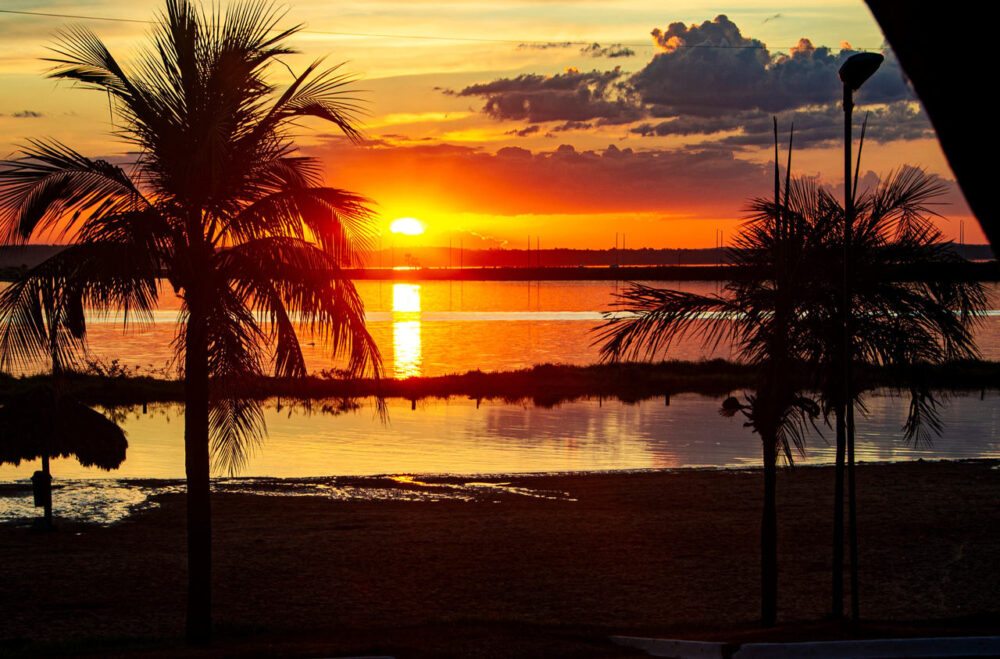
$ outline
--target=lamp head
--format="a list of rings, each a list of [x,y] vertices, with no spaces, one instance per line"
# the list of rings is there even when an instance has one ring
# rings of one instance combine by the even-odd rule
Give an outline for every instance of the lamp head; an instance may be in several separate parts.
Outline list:
[[[839,76],[845,87],[849,88],[852,92],[858,90],[866,80],[874,74],[884,60],[883,54],[866,52],[852,55],[844,62],[839,71]]]

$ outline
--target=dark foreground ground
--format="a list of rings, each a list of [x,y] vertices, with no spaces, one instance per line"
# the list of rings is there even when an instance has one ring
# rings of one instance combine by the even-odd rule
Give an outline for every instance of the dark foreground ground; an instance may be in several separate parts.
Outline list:
[[[218,495],[214,500],[216,646],[190,656],[331,656],[351,654],[389,654],[399,657],[631,657],[605,640],[614,633],[720,640],[829,638],[1000,632],[1000,472],[995,462],[864,465],[859,470],[862,614],[869,623],[839,626],[828,622],[832,470],[824,467],[780,471],[780,628],[762,636],[756,629],[761,474],[753,471],[702,471],[526,477],[510,479],[530,489],[572,497],[550,500],[488,491],[476,502],[335,502],[318,498]],[[0,656],[89,653],[95,656],[188,656],[181,643],[185,587],[184,498],[167,495],[159,507],[110,528],[63,524],[56,533],[38,534],[16,525],[0,526]]]

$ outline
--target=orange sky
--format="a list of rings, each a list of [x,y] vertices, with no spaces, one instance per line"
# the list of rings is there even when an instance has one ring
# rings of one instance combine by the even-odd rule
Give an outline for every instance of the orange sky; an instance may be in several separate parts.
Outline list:
[[[339,5],[313,0],[301,0],[288,5],[288,24],[305,20],[307,29],[292,41],[303,54],[287,59],[294,71],[322,54],[364,77],[356,85],[368,106],[364,144],[352,145],[325,126],[309,124],[296,138],[303,151],[325,161],[328,184],[365,194],[377,202],[384,239],[429,245],[463,242],[466,247],[524,246],[530,235],[545,247],[605,248],[614,245],[615,234],[626,234],[629,247],[702,247],[714,245],[717,228],[732,236],[749,198],[770,190],[770,116],[778,114],[783,133],[794,120],[797,140],[792,172],[838,186],[841,167],[839,84],[835,76],[844,47],[878,49],[884,40],[863,2],[850,0],[823,3],[734,1],[725,6],[695,1],[668,4],[650,1],[593,2],[574,0],[492,2],[487,0],[437,2],[382,0]],[[57,28],[82,20],[0,13],[0,153],[11,154],[26,136],[55,137],[92,156],[122,157],[126,148],[111,135],[106,98],[45,80],[43,58]],[[858,95],[859,112],[872,111],[862,170],[881,174],[904,164],[924,167],[952,186],[940,227],[954,239],[964,218],[967,242],[984,241],[961,198],[932,131],[889,52],[886,64]],[[154,16],[157,0],[18,0],[7,9],[144,21]],[[116,54],[134,52],[148,26],[138,23],[86,20]],[[428,231],[420,237],[388,237],[388,224],[403,215],[421,219]],[[275,84],[286,82],[287,72],[275,70]]]

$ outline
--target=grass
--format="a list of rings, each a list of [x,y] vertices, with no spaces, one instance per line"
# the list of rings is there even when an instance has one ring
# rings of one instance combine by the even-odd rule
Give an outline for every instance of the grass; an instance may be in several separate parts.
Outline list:
[[[378,395],[409,400],[458,396],[514,402],[529,400],[539,406],[550,406],[585,397],[609,397],[631,402],[682,393],[722,396],[754,387],[756,371],[748,366],[724,360],[697,361],[671,361],[652,364],[642,363],[604,364],[577,366],[545,364],[515,371],[495,372],[472,371],[462,374],[401,379],[345,379],[329,374],[298,379],[263,378],[247,382],[248,393],[257,398],[283,397],[307,400],[338,398],[345,399]],[[63,376],[61,385],[67,393],[88,404],[113,406],[184,400],[182,380],[125,373],[117,374],[71,373]],[[1000,361],[963,361],[926,367],[922,376],[939,391],[970,391],[995,389],[1000,381]],[[855,375],[863,388],[894,387],[898,381],[892,372],[882,369],[859,368]],[[4,374],[0,379],[0,397],[47,382],[51,376],[39,375],[16,378]],[[809,370],[802,368],[793,370],[808,388]]]

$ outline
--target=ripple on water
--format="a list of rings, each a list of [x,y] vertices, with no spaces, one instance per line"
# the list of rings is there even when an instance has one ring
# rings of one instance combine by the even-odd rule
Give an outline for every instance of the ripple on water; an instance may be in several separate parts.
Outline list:
[[[53,517],[60,519],[92,523],[106,526],[122,520],[132,514],[158,505],[151,497],[156,494],[182,491],[182,486],[172,482],[156,486],[139,485],[133,482],[103,479],[85,480],[63,480],[53,485]],[[41,516],[41,509],[34,506],[30,480],[0,485],[0,521],[27,520]]]

